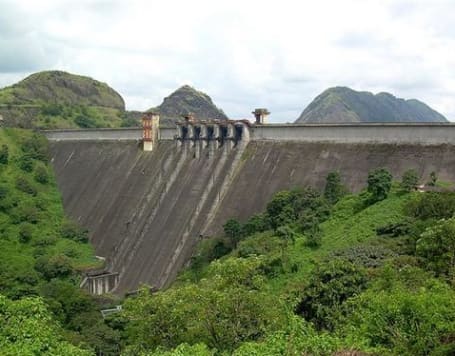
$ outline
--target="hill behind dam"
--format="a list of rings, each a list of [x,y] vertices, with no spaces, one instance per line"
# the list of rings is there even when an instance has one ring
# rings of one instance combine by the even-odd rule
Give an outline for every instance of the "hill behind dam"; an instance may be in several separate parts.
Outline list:
[[[415,169],[424,183],[431,172],[436,171],[440,180],[455,181],[455,145],[441,145],[353,143],[254,141],[230,150],[223,148],[212,150],[186,146],[180,147],[173,141],[161,141],[157,149],[151,152],[143,152],[135,141],[52,141],[51,146],[52,160],[67,213],[90,230],[92,242],[98,255],[106,257],[110,269],[120,273],[120,283],[115,292],[121,294],[138,288],[142,282],[160,288],[169,284],[189,259],[198,240],[203,236],[217,235],[228,218],[243,218],[262,211],[273,194],[279,190],[308,185],[321,189],[329,172],[338,170],[350,190],[359,192],[365,185],[368,171],[380,167],[388,168],[398,180],[407,169]]]
[[[398,98],[389,93],[383,92],[376,94],[365,91],[356,91],[347,87],[334,87],[326,90],[316,97],[304,110],[296,121],[296,123],[336,123],[377,122],[448,122],[445,117],[421,101],[414,99],[404,99]]]

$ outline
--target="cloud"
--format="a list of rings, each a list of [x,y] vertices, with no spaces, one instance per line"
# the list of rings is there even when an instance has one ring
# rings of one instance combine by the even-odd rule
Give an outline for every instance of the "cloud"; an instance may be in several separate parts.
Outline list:
[[[343,85],[374,92],[389,91],[400,97],[417,97],[455,121],[453,98],[455,94],[455,4],[448,0],[429,1],[419,0],[361,0],[302,2],[287,0],[275,2],[233,0],[215,2],[206,0],[182,1],[129,1],[51,0],[36,2],[21,0],[0,0],[0,84],[6,85],[34,71],[49,69],[59,69],[90,76],[108,83],[124,96],[128,108],[143,110],[159,104],[165,96],[183,84],[190,84],[208,93],[217,105],[232,117],[248,117],[255,107],[264,106],[269,108],[275,121],[293,121],[309,102],[328,86]]]

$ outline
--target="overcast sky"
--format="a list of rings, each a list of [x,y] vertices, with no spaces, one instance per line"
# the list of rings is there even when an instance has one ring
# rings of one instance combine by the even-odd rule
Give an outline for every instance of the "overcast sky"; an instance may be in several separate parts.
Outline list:
[[[222,0],[168,0],[152,1],[127,0],[73,1],[67,0],[41,1],[0,0],[0,87],[9,85],[36,71],[58,69],[89,76],[107,83],[124,97],[128,109],[143,110],[160,104],[163,98],[183,84],[189,84],[205,92],[232,118],[250,117],[252,109],[265,106],[272,112],[271,119],[276,122],[294,121],[309,102],[326,88],[339,85],[375,92],[388,91],[399,97],[420,99],[443,114],[451,121],[455,121],[455,0],[393,0],[274,1]]]

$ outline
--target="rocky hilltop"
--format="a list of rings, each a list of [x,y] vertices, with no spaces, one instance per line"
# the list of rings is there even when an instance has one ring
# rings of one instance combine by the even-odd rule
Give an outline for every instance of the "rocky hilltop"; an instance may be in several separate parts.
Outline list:
[[[208,95],[188,85],[184,85],[163,100],[162,104],[155,108],[150,109],[149,111],[158,111],[162,122],[169,124],[181,118],[181,116],[192,112],[198,119],[228,119],[224,112],[216,106]]]
[[[415,99],[408,100],[397,98],[391,94],[383,92],[384,93],[373,94],[369,92],[359,92],[346,87],[336,87],[328,89],[318,96],[309,104],[296,121],[296,123],[333,123],[366,122],[447,122],[447,119],[424,103]]]
[[[0,113],[5,119],[8,126],[50,128],[79,127],[105,127],[120,126],[125,109],[125,103],[120,94],[106,84],[85,76],[76,75],[61,71],[45,71],[32,74],[23,80],[13,85],[0,90]]]
[[[31,75],[16,84],[2,90],[2,103],[21,104],[43,102],[50,102],[58,104],[85,105],[107,107],[125,110],[125,104],[123,98],[113,89],[106,84],[85,76],[76,75],[61,71],[43,71]]]

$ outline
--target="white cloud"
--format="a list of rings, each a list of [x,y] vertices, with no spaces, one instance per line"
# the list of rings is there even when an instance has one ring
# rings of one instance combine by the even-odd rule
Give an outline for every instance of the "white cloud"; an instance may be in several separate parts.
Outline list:
[[[293,121],[308,103],[323,90],[330,86],[343,85],[362,90],[389,91],[400,97],[421,99],[455,121],[455,105],[453,99],[455,92],[455,2],[448,0],[394,0],[300,1],[284,0],[271,2],[238,0],[220,1],[197,0],[129,1],[52,0],[36,2],[21,0],[0,0],[0,85],[6,85],[34,71],[48,69],[61,69],[90,76],[108,83],[123,95],[129,109],[145,109],[155,106],[180,85],[189,83],[211,95],[215,103],[231,117],[248,117],[255,107],[264,106],[269,108],[275,121]]]

